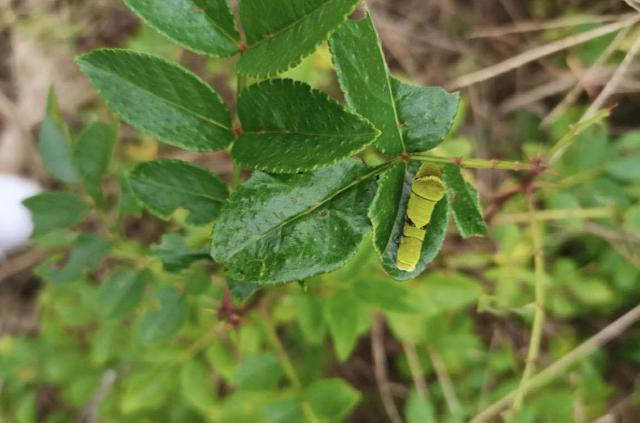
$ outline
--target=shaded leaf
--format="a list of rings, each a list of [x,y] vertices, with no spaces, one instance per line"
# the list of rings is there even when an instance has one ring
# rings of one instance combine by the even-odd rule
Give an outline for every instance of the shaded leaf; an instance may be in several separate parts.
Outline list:
[[[477,191],[466,182],[462,176],[460,169],[457,165],[450,163],[443,166],[443,179],[447,187],[453,191],[453,196],[450,196],[450,205],[456,224],[461,235],[464,239],[474,236],[486,236],[488,232],[479,205],[478,195]]]
[[[149,274],[145,271],[135,271],[131,269],[121,269],[113,272],[106,278],[100,287],[100,298],[103,315],[108,318],[120,318],[126,316],[135,309],[143,297],[145,286],[149,278]]]
[[[334,33],[330,41],[330,47],[337,74],[342,90],[349,105],[352,109],[371,121],[382,133],[376,141],[376,145],[384,154],[397,155],[407,150],[403,147],[403,139],[400,131],[394,96],[391,85],[391,81],[379,39],[370,15],[367,13],[366,17],[358,21],[348,20]]]
[[[275,353],[271,352],[261,353],[247,358],[237,367],[232,377],[232,383],[242,390],[266,390],[275,388],[279,381],[283,377],[283,372],[277,357]]]
[[[190,360],[183,365],[180,371],[180,383],[182,395],[188,403],[199,409],[206,410],[215,405],[215,388],[205,366],[194,360]]]
[[[379,133],[370,123],[356,115],[349,113],[339,104],[320,91],[312,89],[304,83],[286,79],[276,79],[255,84],[242,91],[238,101],[238,113],[245,133],[234,143],[232,154],[234,161],[243,166],[263,170],[274,173],[297,173],[331,165],[342,159],[349,157],[359,152],[372,142]]]
[[[299,326],[305,338],[310,342],[316,344],[320,344],[325,336],[326,330],[326,323],[324,317],[324,313],[323,302],[317,296],[303,292],[295,297],[295,302]]]
[[[246,282],[229,279],[228,278],[227,283],[233,297],[236,301],[241,303],[249,299],[258,289],[255,284],[250,282]]]
[[[313,410],[319,417],[326,418],[333,422],[340,421],[350,413],[360,400],[361,396],[359,392],[343,380],[336,378],[315,381],[305,389],[304,396]]]
[[[172,233],[162,235],[161,243],[151,246],[149,256],[157,257],[162,261],[163,269],[169,272],[176,272],[185,269],[198,260],[206,260],[210,259],[207,249],[194,251],[186,245],[181,237],[178,234]]]
[[[418,394],[414,391],[411,391],[405,406],[405,414],[407,423],[422,423],[434,421],[436,417],[433,405],[425,397]]]
[[[124,0],[125,4],[138,16],[161,33],[180,45],[197,53],[208,54],[219,57],[232,55],[238,51],[239,36],[232,13],[226,0]]]
[[[95,269],[106,255],[111,248],[111,243],[95,233],[83,233],[78,236],[70,253],[67,262],[59,269],[48,268],[46,272],[41,271],[43,277],[48,280],[54,283],[65,283],[77,281],[83,277],[90,271]]]
[[[120,180],[120,195],[118,205],[118,217],[121,219],[128,215],[138,216],[142,212],[142,208],[131,187],[130,181],[128,175],[121,175]]]
[[[129,178],[132,189],[136,196],[151,213],[163,219],[169,219],[176,209],[181,208],[188,209],[191,213],[187,219],[188,223],[199,225],[209,223],[217,217],[223,204],[228,196],[228,190],[226,186],[218,177],[202,167],[189,163],[176,160],[167,160],[163,159],[142,163],[131,172]]]
[[[240,19],[246,34],[248,47],[241,56],[237,66],[238,72],[245,75],[264,77],[276,75],[300,63],[302,59],[310,54],[340,26],[361,0],[272,0],[268,2],[261,0],[241,0],[240,5]]]
[[[68,129],[60,114],[54,89],[52,87],[49,93],[46,114],[39,133],[38,140],[38,150],[44,167],[55,178],[63,182],[75,182],[79,181],[79,176],[73,164],[71,149],[71,142]]]
[[[411,162],[407,164],[402,163],[391,168],[381,175],[378,186],[378,190],[369,210],[369,214],[374,230],[374,245],[377,252],[381,255],[383,267],[390,276],[399,280],[405,280],[417,277],[437,255],[443,244],[448,224],[448,201],[446,196],[440,201],[436,205],[429,223],[426,227],[426,235],[422,245],[422,251],[415,270],[408,272],[398,269],[396,265],[398,247],[406,217],[407,206],[413,180],[421,163]]]
[[[29,210],[33,219],[34,226],[32,237],[38,237],[57,229],[65,229],[75,225],[83,221],[89,212],[87,205],[78,197],[71,193],[59,191],[50,191],[28,198],[22,202]]]
[[[158,302],[158,308],[141,316],[136,323],[136,328],[138,336],[142,341],[149,343],[157,342],[171,337],[179,331],[187,317],[187,304],[184,296],[171,286],[162,286],[156,291],[155,296]]]
[[[443,141],[451,129],[458,111],[459,93],[449,93],[439,87],[422,87],[406,84],[392,77],[391,81],[398,114],[403,133],[403,137],[407,152],[420,152],[433,149]]]
[[[222,149],[232,142],[231,128],[231,118],[226,107],[217,93],[194,74],[178,65],[154,56],[121,49],[98,49],[76,58],[77,65],[84,72],[106,101],[123,119],[138,129],[150,133],[161,141],[174,146],[194,151],[214,151]]]
[[[84,129],[73,147],[73,161],[87,191],[97,202],[102,202],[102,198],[101,179],[107,171],[111,161],[112,155],[117,139],[117,132],[115,126],[102,123],[93,123]]]
[[[133,414],[145,410],[153,410],[159,408],[166,403],[167,397],[175,385],[175,371],[168,367],[166,368],[151,368],[136,372],[132,376],[125,378],[121,400],[121,409],[124,414]]]
[[[225,264],[231,278],[259,283],[289,282],[303,279],[338,268],[354,255],[363,237],[370,230],[366,213],[375,189],[373,178],[378,170],[371,170],[359,161],[350,158],[330,168],[321,169],[311,173],[295,175],[271,175],[256,171],[249,180],[235,190],[226,204],[214,229],[211,253],[215,260]]]
[[[348,291],[336,291],[327,301],[325,309],[325,315],[338,359],[343,362],[348,358],[355,347],[358,338],[359,330],[359,312],[358,310],[359,304],[356,298]]]
[[[185,280],[186,278],[185,291],[187,294],[196,295],[200,295],[206,292],[211,285],[211,281],[205,265],[199,264],[194,266],[188,271],[184,275]]]

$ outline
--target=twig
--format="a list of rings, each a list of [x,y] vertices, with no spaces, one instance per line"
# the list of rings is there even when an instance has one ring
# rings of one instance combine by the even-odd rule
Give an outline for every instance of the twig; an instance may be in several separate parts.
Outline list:
[[[449,90],[454,90],[466,87],[470,85],[490,79],[520,67],[526,64],[552,54],[603,36],[617,31],[630,26],[640,21],[640,14],[618,22],[611,23],[595,29],[574,35],[565,38],[533,49],[515,56],[500,63],[458,78],[450,82],[446,85]]]
[[[600,122],[608,117],[611,111],[607,110],[602,110],[592,117],[588,119],[580,121],[579,123],[570,127],[569,131],[554,144],[547,154],[549,162],[551,165],[560,158],[578,135],[590,127]]]
[[[506,35],[562,28],[573,26],[577,26],[592,23],[603,23],[615,21],[628,18],[634,15],[633,13],[624,13],[626,14],[593,16],[577,16],[555,19],[544,21],[525,21],[517,22],[513,24],[504,26],[482,28],[474,31],[467,37],[471,39],[478,38],[498,38]]]
[[[535,213],[535,221],[542,221],[565,220],[572,219],[583,219],[606,218],[610,218],[615,216],[616,210],[612,208],[593,208],[589,209],[562,209],[540,210]],[[529,213],[513,213],[509,214],[503,214],[496,216],[494,223],[498,224],[511,223],[522,223],[529,222],[531,217]]]
[[[282,367],[291,385],[296,391],[301,392],[303,389],[302,384],[295,368],[286,350],[282,344],[268,313],[264,306],[259,308],[260,314],[260,322],[265,330],[268,339],[272,346],[275,350]],[[301,407],[306,419],[310,423],[318,423],[319,421],[308,401],[301,401]]]
[[[429,402],[429,393],[427,385],[423,375],[423,370],[418,357],[415,345],[409,342],[404,341],[402,344],[403,349],[405,353],[414,384],[417,393],[425,402]],[[431,418],[426,423],[437,423],[437,419]]]
[[[375,378],[382,401],[383,406],[387,415],[392,423],[404,423],[396,406],[392,397],[391,388],[387,372],[386,354],[384,344],[384,319],[381,315],[376,314],[373,320],[371,332],[371,344],[374,367]]]
[[[521,406],[526,392],[525,387],[535,370],[536,364],[539,356],[545,318],[545,282],[546,278],[544,260],[543,232],[540,223],[536,217],[535,199],[532,195],[528,195],[531,234],[533,243],[534,255],[535,295],[535,311],[534,318],[525,367],[520,384],[516,393],[512,409],[514,416]]]
[[[457,396],[452,382],[444,362],[442,358],[434,347],[429,345],[427,346],[427,350],[433,365],[437,377],[448,407],[451,413],[454,417],[461,418],[464,413],[460,402]]]
[[[417,153],[410,156],[412,160],[428,162],[440,164],[454,163],[464,168],[477,169],[495,169],[519,171],[526,171],[533,170],[535,166],[530,163],[524,163],[517,161],[488,160],[480,159],[473,159],[451,158],[433,156],[423,153]]]
[[[522,388],[525,393],[528,393],[543,386],[562,374],[573,364],[589,355],[605,344],[617,337],[640,319],[640,305],[638,305],[616,320],[592,337],[574,349],[530,379]],[[497,415],[512,402],[516,394],[515,389],[474,417],[468,423],[479,423],[486,422]]]
[[[113,369],[108,369],[103,373],[100,384],[90,401],[82,412],[79,421],[87,423],[96,423],[100,422],[98,410],[101,402],[110,392],[117,377],[117,373]]]
[[[558,116],[576,101],[582,92],[586,83],[594,77],[599,72],[599,67],[607,62],[623,41],[628,33],[631,27],[628,27],[621,30],[614,40],[609,44],[605,50],[596,60],[586,72],[579,78],[578,82],[575,86],[565,97],[542,121],[541,125],[545,126],[549,124]]]
[[[599,109],[604,105],[612,94],[615,93],[636,56],[640,51],[640,34],[635,40],[625,57],[623,61],[617,69],[609,81],[581,118],[580,122],[584,121],[594,116]]]
[[[640,2],[637,1],[639,0],[625,0],[626,3],[635,10],[640,12]]]

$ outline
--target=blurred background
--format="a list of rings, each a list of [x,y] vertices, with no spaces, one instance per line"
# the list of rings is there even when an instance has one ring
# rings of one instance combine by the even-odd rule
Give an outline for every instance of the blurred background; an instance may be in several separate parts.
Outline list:
[[[587,210],[545,224],[548,282],[547,322],[543,332],[541,363],[550,363],[605,327],[640,301],[640,86],[640,6],[633,0],[368,0],[392,72],[409,81],[461,91],[464,104],[455,131],[439,152],[451,157],[522,160],[536,156],[597,106],[613,108],[609,120],[586,131],[539,191],[542,210]],[[74,134],[90,121],[115,119],[73,63],[73,56],[97,47],[125,47],[166,57],[185,65],[214,86],[232,108],[235,88],[234,59],[210,59],[184,51],[142,23],[118,0],[0,0],[0,179],[0,248],[0,408],[0,422],[216,421],[192,401],[169,409],[166,400],[179,381],[145,399],[127,371],[140,363],[163,363],[155,350],[122,340],[121,328],[96,320],[92,286],[111,266],[107,261],[81,290],[51,289],[42,273],[34,270],[48,255],[47,248],[25,246],[30,227],[14,215],[25,211],[10,206],[42,189],[60,189],[64,185],[49,177],[38,156],[37,139],[50,87],[55,87],[62,115]],[[513,193],[522,176],[489,170],[470,173],[478,188],[492,232],[490,238],[465,241],[450,235],[438,261],[421,280],[402,285],[400,295],[424,297],[424,309],[409,317],[379,298],[361,297],[362,306],[388,321],[376,332],[376,317],[361,326],[352,355],[343,361],[328,356],[321,342],[312,342],[296,326],[297,287],[284,288],[274,301],[275,318],[302,369],[303,378],[323,373],[342,377],[360,392],[360,400],[346,422],[459,422],[467,420],[517,385],[527,350],[532,312],[533,276],[531,239],[522,215],[527,205]],[[640,422],[640,327],[625,332],[533,396],[515,422]],[[135,163],[161,156],[201,163],[228,181],[233,168],[226,153],[194,154],[162,145],[122,124],[113,174]],[[249,318],[237,336],[236,364],[222,364],[221,341],[203,352],[200,366],[214,377],[220,399],[234,383],[234,367],[261,350],[259,326]],[[366,250],[357,266],[309,285],[319,298],[328,298],[353,283],[365,292],[371,279],[388,283]],[[327,45],[285,75],[307,82],[341,100]],[[145,246],[156,243],[171,224],[144,215],[125,220],[125,234]],[[217,312],[217,290],[209,298],[191,301],[190,307],[214,308],[204,318],[195,310],[181,335],[185,339],[210,330]],[[385,393],[403,416],[397,421],[381,397],[370,345],[375,335],[383,345],[387,364]],[[117,178],[104,184],[107,197],[117,202]],[[98,397],[101,413],[89,413]],[[169,347],[179,351],[188,349],[175,341]],[[286,422],[272,417],[256,420],[245,421]],[[218,421],[241,422],[243,417]]]

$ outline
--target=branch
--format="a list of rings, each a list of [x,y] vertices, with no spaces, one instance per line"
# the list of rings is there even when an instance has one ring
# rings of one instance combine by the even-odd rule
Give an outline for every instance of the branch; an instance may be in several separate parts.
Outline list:
[[[640,21],[640,15],[636,15],[624,20],[605,25],[592,30],[580,33],[533,49],[515,56],[500,63],[458,78],[448,83],[447,88],[451,90],[455,90],[469,86],[495,77],[508,72],[529,63],[549,55],[589,41],[630,26]]]
[[[392,423],[404,423],[392,397],[391,388],[387,372],[386,354],[385,350],[383,337],[384,333],[384,318],[380,315],[376,314],[373,320],[371,332],[371,345],[374,364],[374,370],[376,381],[385,411]]]

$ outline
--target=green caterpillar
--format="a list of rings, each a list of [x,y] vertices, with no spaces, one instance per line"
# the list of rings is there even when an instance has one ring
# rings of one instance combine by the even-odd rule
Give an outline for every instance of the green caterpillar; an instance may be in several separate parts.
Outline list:
[[[407,208],[407,219],[403,228],[403,232],[397,252],[396,266],[400,269],[406,271],[414,271],[419,260],[422,250],[422,246],[426,233],[425,227],[430,221],[435,205],[445,196],[445,187],[440,176],[440,170],[430,164],[423,164],[418,171],[413,182]]]

